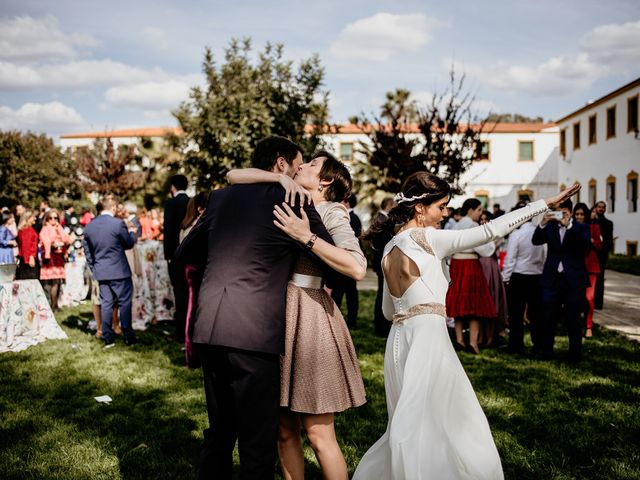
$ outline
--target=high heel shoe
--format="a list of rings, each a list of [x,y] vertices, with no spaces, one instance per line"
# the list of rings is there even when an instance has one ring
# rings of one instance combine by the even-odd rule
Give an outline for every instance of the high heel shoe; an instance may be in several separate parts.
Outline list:
[[[467,352],[475,355],[479,355],[480,353],[480,351],[478,347],[477,346],[469,345],[466,350]]]
[[[457,351],[465,351],[467,347],[466,346],[464,343],[461,343],[457,341],[455,341],[453,342],[454,350]]]

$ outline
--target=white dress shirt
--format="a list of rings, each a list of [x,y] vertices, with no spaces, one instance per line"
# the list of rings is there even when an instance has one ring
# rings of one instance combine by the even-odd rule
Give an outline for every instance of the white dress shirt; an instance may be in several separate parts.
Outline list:
[[[489,257],[495,253],[496,247],[493,241],[485,244],[477,246],[470,250],[460,253],[476,253],[482,257]],[[478,226],[479,224],[467,216],[463,216],[452,228],[452,230],[463,230],[473,228]]]
[[[511,275],[514,273],[529,275],[538,275],[542,274],[543,269],[546,258],[546,245],[532,245],[532,237],[536,228],[531,222],[527,222],[509,236],[502,275],[504,282],[510,281]]]

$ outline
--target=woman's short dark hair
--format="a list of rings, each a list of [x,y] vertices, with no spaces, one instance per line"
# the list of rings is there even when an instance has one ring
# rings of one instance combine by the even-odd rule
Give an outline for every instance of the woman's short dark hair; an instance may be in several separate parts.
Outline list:
[[[451,189],[448,183],[434,174],[425,171],[421,171],[412,174],[406,179],[401,188],[401,192],[404,198],[422,197],[412,201],[402,201],[389,211],[388,217],[379,220],[373,223],[369,230],[363,236],[364,239],[373,239],[373,237],[384,231],[389,231],[393,233],[396,225],[400,225],[408,222],[415,216],[415,208],[416,204],[429,205],[451,195]]]
[[[574,207],[572,212],[574,216],[578,210],[582,210],[585,217],[586,221],[589,221],[590,217],[591,211],[587,205],[585,203],[579,202]]]
[[[462,216],[467,216],[469,210],[474,210],[478,208],[481,204],[480,200],[476,198],[469,198],[463,202],[463,204],[460,210],[461,217]]]
[[[297,144],[285,137],[274,135],[264,138],[257,143],[252,156],[252,167],[268,171],[272,171],[276,163],[278,157],[283,157],[290,166],[298,154],[303,154],[303,149]]]
[[[325,150],[319,150],[313,155],[312,159],[321,158],[325,159],[319,173],[319,177],[321,181],[328,181],[332,182],[326,188],[324,195],[325,199],[332,202],[342,202],[350,195],[352,186],[352,178],[346,166],[334,156]]]

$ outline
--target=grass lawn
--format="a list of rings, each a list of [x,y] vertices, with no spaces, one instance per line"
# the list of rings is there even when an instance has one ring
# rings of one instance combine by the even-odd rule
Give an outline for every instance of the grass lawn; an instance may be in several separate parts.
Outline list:
[[[185,369],[179,345],[169,342],[162,325],[141,333],[142,344],[127,348],[121,343],[106,351],[85,327],[91,316],[88,305],[62,311],[57,318],[69,336],[69,341],[49,341],[16,354],[0,353],[0,479],[191,479],[197,476],[198,449],[207,420],[200,372]],[[507,479],[640,479],[640,345],[598,328],[593,339],[585,343],[585,360],[576,366],[560,361],[544,363],[487,349],[479,357],[461,353],[461,359],[492,427]],[[367,405],[338,415],[336,426],[351,473],[362,455],[387,427],[382,368],[384,341],[371,335],[372,292],[361,293],[361,312],[359,328],[353,332],[368,395]],[[319,478],[319,470],[312,453],[307,447],[308,478]],[[110,405],[96,403],[93,397],[105,394],[114,398]],[[567,350],[566,339],[558,337],[558,351]]]

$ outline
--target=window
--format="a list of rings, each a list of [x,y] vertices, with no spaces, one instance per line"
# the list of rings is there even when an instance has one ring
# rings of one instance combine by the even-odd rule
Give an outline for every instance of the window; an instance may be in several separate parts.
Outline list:
[[[595,114],[589,117],[588,140],[589,145],[597,143],[597,135],[596,120],[596,116]]]
[[[565,184],[563,183],[561,184],[560,185],[559,190],[562,191],[563,191],[567,188]]]
[[[576,197],[576,201],[577,203],[581,202],[582,190],[580,190],[582,189],[578,190]],[[574,184],[576,183],[580,185],[580,183],[576,181]]]
[[[562,156],[566,156],[566,129],[562,129],[560,132],[560,155]]]
[[[628,212],[634,213],[638,211],[638,173],[632,170],[627,176],[627,194],[628,208]]]
[[[518,161],[534,161],[534,141],[519,141],[518,152]]]
[[[524,189],[519,191],[518,192],[518,201],[524,201],[529,202],[533,201],[534,195],[532,190],[528,189]]]
[[[596,180],[592,178],[589,182],[588,187],[588,202],[589,206],[594,206],[597,200],[597,182]]]
[[[606,181],[606,201],[611,213],[615,213],[616,186],[616,178],[610,174]]]
[[[353,157],[353,143],[341,143],[340,146],[340,160],[344,162],[352,161]]]
[[[630,256],[637,256],[638,254],[638,242],[636,241],[626,241],[626,244],[627,250],[626,254]]]
[[[627,99],[627,132],[638,132],[638,94],[637,96]]]
[[[490,142],[488,141],[483,141],[481,142],[480,143],[480,151],[477,158],[478,161],[489,161],[490,159]]]
[[[475,192],[474,193],[474,197],[476,198],[481,202],[483,209],[487,209],[489,204],[489,192],[486,190],[479,190]]]
[[[616,107],[615,105],[609,108],[608,108],[606,112],[607,116],[607,139],[612,138],[616,136]]]
[[[577,151],[580,147],[580,122],[578,122],[573,125],[573,149]]]

